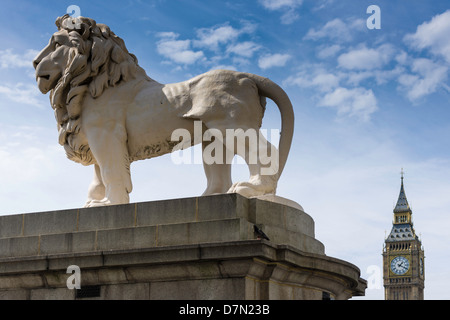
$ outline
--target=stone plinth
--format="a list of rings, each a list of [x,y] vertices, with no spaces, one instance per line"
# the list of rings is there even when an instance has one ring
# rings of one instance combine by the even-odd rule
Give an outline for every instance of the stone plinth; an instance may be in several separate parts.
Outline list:
[[[234,193],[202,197],[168,200],[95,208],[78,209],[6,216],[0,217],[0,299],[76,299],[76,291],[67,288],[66,283],[69,276],[66,272],[68,265],[78,265],[81,271],[81,287],[96,286],[100,295],[91,299],[321,299],[324,293],[336,299],[347,299],[354,295],[363,295],[366,283],[360,276],[360,270],[352,264],[324,255],[324,245],[314,238],[314,220],[298,208],[266,200],[248,199]],[[255,224],[268,235],[270,241],[257,239],[253,229]]]

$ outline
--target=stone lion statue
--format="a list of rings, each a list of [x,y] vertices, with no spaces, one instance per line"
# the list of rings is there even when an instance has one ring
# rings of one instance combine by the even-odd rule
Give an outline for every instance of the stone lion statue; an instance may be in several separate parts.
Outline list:
[[[108,26],[85,17],[74,18],[65,15],[56,19],[58,31],[53,34],[48,44],[37,56],[33,62],[36,72],[37,85],[43,94],[50,92],[50,102],[55,114],[59,136],[59,142],[64,148],[69,159],[84,165],[94,165],[94,178],[88,189],[88,197],[85,207],[128,203],[132,185],[129,165],[134,161],[152,158],[172,152],[180,142],[171,140],[173,131],[181,128],[194,134],[194,121],[201,121],[203,131],[214,129],[223,134],[223,139],[206,141],[184,141],[184,147],[202,143],[203,151],[212,143],[220,143],[225,151],[228,128],[245,132],[250,129],[260,131],[266,103],[265,96],[271,99],[278,105],[282,122],[279,145],[277,150],[260,134],[258,145],[259,149],[276,150],[278,161],[271,173],[260,174],[269,164],[259,159],[249,162],[250,144],[246,139],[242,147],[235,146],[231,153],[232,158],[235,154],[243,156],[249,165],[250,179],[246,182],[232,183],[229,156],[222,162],[203,161],[208,185],[203,195],[219,193],[234,192],[250,197],[268,194],[275,194],[278,181],[287,159],[293,135],[294,117],[292,105],[287,95],[277,84],[266,78],[251,74],[225,70],[214,70],[180,83],[162,84],[148,77],[133,54],[129,53],[123,40],[113,33]]]

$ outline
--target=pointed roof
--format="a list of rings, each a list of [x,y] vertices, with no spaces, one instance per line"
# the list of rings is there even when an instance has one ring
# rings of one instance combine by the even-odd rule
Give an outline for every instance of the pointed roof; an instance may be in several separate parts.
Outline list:
[[[411,210],[407,200],[404,188],[403,181],[404,177],[403,176],[403,171],[402,169],[401,178],[401,187],[400,192],[397,203],[394,209],[394,213],[411,212]]]

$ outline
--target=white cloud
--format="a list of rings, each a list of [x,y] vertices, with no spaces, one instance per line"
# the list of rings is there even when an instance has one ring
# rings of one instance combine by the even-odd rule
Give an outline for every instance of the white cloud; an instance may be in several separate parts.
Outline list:
[[[92,168],[87,168],[68,160],[65,155],[64,149],[57,143],[55,127],[42,127],[10,125],[2,123],[0,127],[0,175],[1,179],[0,192],[0,201],[2,205],[0,209],[0,214],[22,213],[52,210],[66,208],[73,208],[82,206],[85,200],[87,187],[92,176]]]
[[[316,101],[316,106],[321,107],[329,107],[334,109],[339,117],[351,117],[363,121],[368,121],[373,113],[378,110],[377,100],[372,90],[359,87],[345,88],[344,86],[348,79],[349,73],[344,73],[340,72],[335,74],[329,71],[324,65],[305,65],[303,69],[294,76],[288,77],[283,83],[283,85],[295,85],[301,88],[313,89],[315,93],[313,96]]]
[[[429,22],[425,22],[417,27],[415,34],[409,34],[404,37],[405,42],[409,44],[413,48],[418,50],[429,49],[434,55],[442,57],[450,64],[450,10],[448,10],[443,13],[435,16]]]
[[[198,30],[197,33],[198,40],[194,40],[193,42],[195,46],[207,48],[211,50],[217,50],[219,45],[220,44],[224,44],[236,39],[240,34],[240,30],[236,29],[231,26],[226,25],[222,26],[210,28],[203,28]]]
[[[250,58],[261,46],[251,41],[238,42],[240,35],[253,33],[256,29],[256,25],[246,21],[241,21],[241,28],[235,28],[227,24],[197,30],[195,39],[179,40],[179,34],[172,32],[160,32],[155,35],[162,40],[157,41],[157,49],[158,53],[164,56],[169,60],[179,64],[190,65],[200,60],[208,66],[222,64],[221,60],[229,57],[229,53],[235,55],[234,60],[243,62],[242,58]],[[208,51],[213,51],[214,55],[210,57]],[[204,50],[194,50],[200,48]]]
[[[198,60],[204,57],[203,51],[195,51],[191,50],[191,40],[176,40],[179,36],[178,34],[171,32],[164,32],[156,35],[162,39],[157,43],[157,49],[158,53],[162,55],[168,59],[181,64],[193,64]]]
[[[344,87],[350,83],[349,78],[350,72],[338,72],[334,73],[328,69],[322,64],[315,64],[311,65],[306,65],[294,76],[288,77],[283,83],[283,85],[295,85],[301,88],[312,89],[312,97],[316,102],[316,107],[328,107],[334,109],[337,113],[338,117],[342,118],[346,117],[355,118],[364,122],[369,121],[372,114],[378,110],[378,102],[372,90],[357,86],[352,83],[350,88]]]
[[[234,53],[234,54],[248,58],[252,57],[254,53],[260,49],[261,49],[261,46],[253,42],[249,41],[239,43],[230,45],[227,49],[228,54],[229,53]]]
[[[335,44],[334,45],[322,47],[319,48],[318,54],[317,54],[319,58],[324,59],[329,58],[335,56],[341,49],[342,51],[342,46]]]
[[[328,92],[339,86],[340,80],[339,76],[328,72],[320,66],[315,66],[312,71],[310,67],[300,72],[295,76],[288,77],[284,82],[285,85],[296,85],[302,88],[314,88],[322,92]]]
[[[298,7],[302,5],[303,0],[259,0],[260,3],[267,9],[272,11],[279,10],[285,11],[281,18],[281,22],[284,24],[291,24],[300,17],[295,11]]]
[[[286,25],[291,24],[299,18],[299,16],[296,12],[295,10],[291,9],[282,15],[281,19],[281,23]]]
[[[49,154],[53,152],[57,144],[50,146],[44,146],[41,140],[47,130],[46,128],[33,127],[29,126],[16,126],[2,125],[0,132],[0,175],[4,181],[11,181],[20,182],[26,184],[27,181],[41,177],[39,167],[46,164],[50,163]]]
[[[317,6],[315,7],[313,7],[313,11],[317,11],[325,8],[330,6],[335,0],[325,0],[321,1],[315,1],[318,2]]]
[[[229,65],[217,65],[209,69],[209,71],[214,70],[232,70],[236,71],[236,70],[235,66]]]
[[[36,85],[30,84],[18,83],[14,85],[0,85],[0,96],[3,96],[10,100],[14,102],[19,103],[30,105],[38,107],[44,107],[44,104],[42,100],[43,96],[38,89]]]
[[[381,63],[380,59],[379,54],[375,49],[362,48],[348,52],[343,54],[338,57],[338,64],[342,67],[348,69],[371,69],[379,67]]]
[[[273,67],[280,67],[284,66],[291,57],[289,54],[280,54],[276,54],[266,55],[261,57],[258,62],[258,66],[263,69],[265,69]]]
[[[392,45],[388,44],[384,44],[375,49],[371,48],[364,47],[352,50],[346,53],[341,54],[338,58],[338,65],[343,68],[353,70],[353,69],[362,70],[367,70],[378,69],[382,67],[390,61],[392,57],[395,50]]]
[[[156,36],[160,38],[176,40],[179,36],[179,34],[172,32],[158,32],[160,33],[156,33]]]
[[[385,70],[383,69],[372,70],[368,70],[352,72],[348,72],[342,75],[346,78],[346,82],[354,86],[358,86],[362,81],[373,78],[378,85],[384,84],[391,80],[393,80],[405,72],[405,69],[401,66],[397,66],[392,69]]]
[[[403,50],[395,56],[395,60],[398,64],[402,65],[406,65],[408,62],[409,58],[408,54],[404,51]]]
[[[4,50],[0,50],[0,69],[13,68],[32,68],[32,62],[39,52],[36,50],[29,49],[24,52],[20,54],[13,53],[13,49],[8,49]]]
[[[287,8],[294,8],[299,6],[302,4],[303,0],[261,0],[259,1],[266,9],[273,10],[277,10]]]
[[[338,18],[336,18],[326,23],[322,28],[317,30],[313,28],[309,29],[309,30],[303,39],[308,40],[317,40],[325,38],[336,41],[341,42],[347,42],[353,40],[353,30],[364,30],[365,26],[365,20],[361,19],[351,20],[345,22]]]
[[[398,77],[399,89],[405,92],[408,99],[412,102],[416,102],[420,99],[442,88],[450,92],[449,86],[447,85],[450,59],[450,9],[443,13],[436,15],[429,21],[423,23],[418,26],[415,33],[407,34],[404,38],[405,43],[411,48],[418,51],[426,50],[431,54],[430,58],[415,58],[404,52],[402,52],[396,56],[396,61],[406,67],[409,67],[410,72],[404,72]]]
[[[337,87],[334,91],[327,94],[319,101],[318,106],[322,106],[336,108],[339,116],[346,115],[357,118],[361,120],[366,121],[370,119],[370,115],[378,109],[376,98],[372,91],[360,87],[351,89],[341,87]]]
[[[323,73],[317,75],[312,79],[311,84],[320,88],[321,91],[327,91],[338,86],[340,81],[339,77],[333,74],[329,73]]]
[[[400,75],[398,80],[400,85],[400,88],[406,91],[408,99],[413,102],[425,96],[435,92],[441,87],[447,87],[445,83],[447,81],[449,69],[447,66],[441,65],[429,59],[423,58],[413,59],[411,69],[415,74],[404,74]]]

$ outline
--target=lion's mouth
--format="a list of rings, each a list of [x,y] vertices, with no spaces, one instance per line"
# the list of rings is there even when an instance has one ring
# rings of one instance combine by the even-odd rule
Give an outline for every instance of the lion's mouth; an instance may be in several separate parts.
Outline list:
[[[51,74],[45,74],[41,75],[38,75],[36,78],[38,85],[39,88],[42,93],[45,94],[51,89],[54,87],[55,83],[55,81],[52,81],[53,76],[52,78]]]

